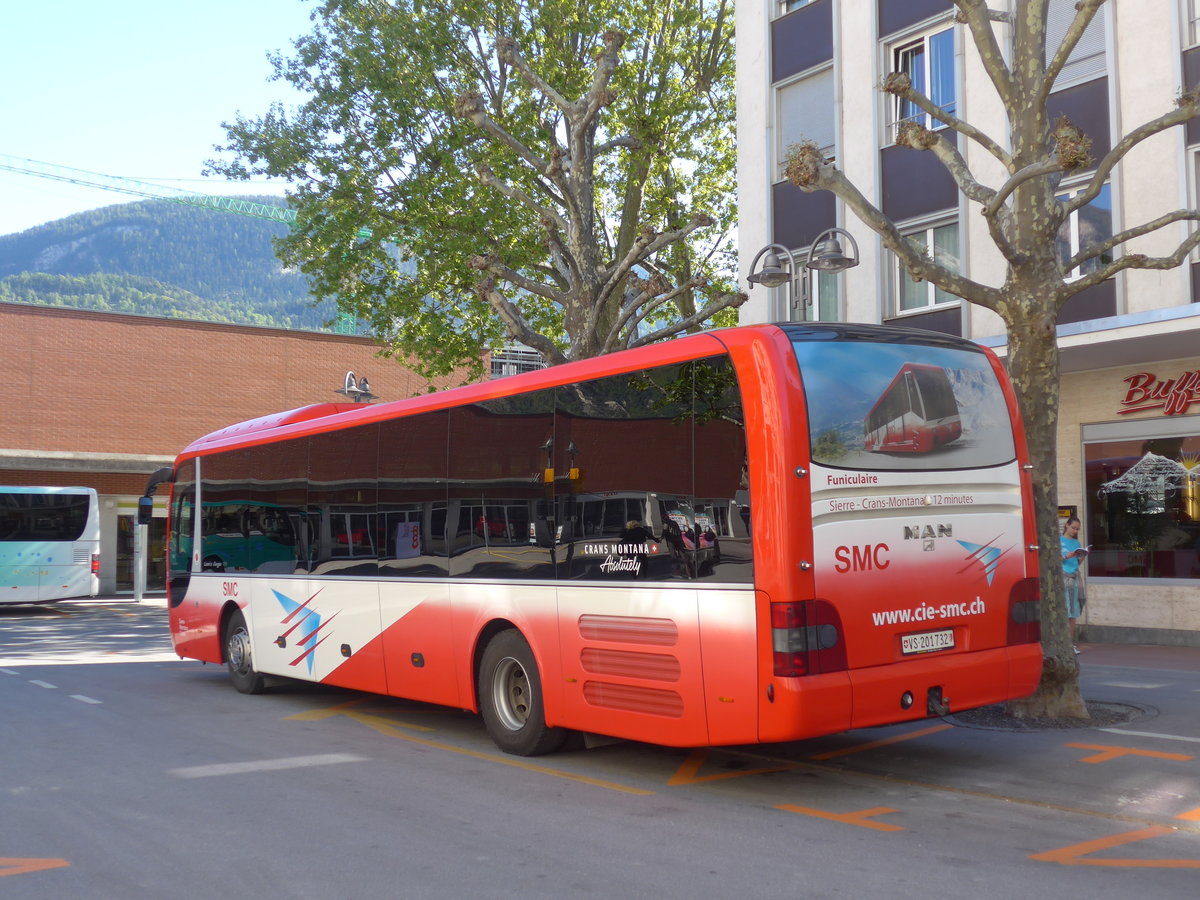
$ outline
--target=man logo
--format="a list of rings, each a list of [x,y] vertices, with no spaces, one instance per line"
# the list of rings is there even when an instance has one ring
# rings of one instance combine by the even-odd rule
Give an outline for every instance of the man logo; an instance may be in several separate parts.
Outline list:
[[[935,525],[927,524],[914,526],[904,526],[904,540],[921,540],[926,541],[938,538],[952,538],[953,528],[951,524],[939,524]]]

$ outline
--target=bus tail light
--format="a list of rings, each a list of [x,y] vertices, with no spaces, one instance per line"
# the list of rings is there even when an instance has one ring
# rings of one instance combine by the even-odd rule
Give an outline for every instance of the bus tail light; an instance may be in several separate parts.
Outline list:
[[[1010,591],[1007,636],[1007,644],[1017,644],[1036,643],[1040,641],[1040,587],[1038,578],[1026,578],[1017,582]]]
[[[91,559],[91,573],[94,575],[98,575],[100,570],[100,554],[92,554]]]
[[[774,665],[774,674],[782,678],[845,670],[848,666],[840,618],[835,608],[827,601],[819,600],[770,603]]]

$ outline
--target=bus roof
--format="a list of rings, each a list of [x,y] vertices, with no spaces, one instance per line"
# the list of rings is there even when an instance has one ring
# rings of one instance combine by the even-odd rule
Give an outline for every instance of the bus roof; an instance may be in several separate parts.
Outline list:
[[[180,459],[227,447],[337,429],[352,424],[363,424],[390,419],[400,414],[430,411],[510,396],[515,393],[559,386],[649,367],[687,361],[722,352],[726,347],[726,338],[737,335],[738,341],[778,339],[782,333],[789,340],[856,340],[872,342],[920,343],[964,349],[982,347],[966,339],[918,329],[853,323],[778,323],[713,330],[562,365],[399,400],[379,404],[322,403],[276,413],[231,425],[196,439],[180,453]]]

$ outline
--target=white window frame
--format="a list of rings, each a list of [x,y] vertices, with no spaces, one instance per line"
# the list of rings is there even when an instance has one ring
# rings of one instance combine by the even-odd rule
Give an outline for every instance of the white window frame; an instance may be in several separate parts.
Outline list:
[[[922,75],[925,87],[922,91],[930,100],[937,103],[932,94],[934,53],[931,41],[949,33],[951,46],[948,63],[950,68],[953,96],[950,103],[936,104],[956,115],[961,96],[957,61],[959,39],[954,22],[943,19],[935,26],[929,27],[892,41],[886,45],[885,71],[889,73],[903,71],[904,67],[900,64],[903,55],[919,49],[924,52]],[[910,116],[904,116],[903,101],[888,96],[887,131],[887,143],[893,143],[899,124],[909,118],[917,119],[928,128],[934,131],[948,126],[921,110]]]
[[[1059,74],[1054,86],[1055,91],[1106,76],[1108,55],[1107,40],[1107,5],[1102,7],[1084,32]],[[1050,0],[1047,21],[1047,42],[1046,57],[1047,63],[1058,47],[1076,13],[1075,6],[1076,0]]]
[[[807,71],[774,86],[774,115],[776,142],[776,181],[783,180],[787,153],[790,147],[800,142],[787,134],[786,123],[791,120],[784,112],[784,94],[789,90],[805,83],[814,84],[820,79],[827,79],[830,92],[828,107],[828,113],[832,118],[829,134],[830,142],[821,144],[819,148],[826,159],[836,159],[837,151],[839,120],[837,98],[836,74],[832,62]],[[794,137],[798,138],[812,138],[802,132]]]
[[[1183,0],[1182,25],[1183,47],[1186,49],[1200,44],[1200,0]]]
[[[899,256],[889,251],[891,302],[894,317],[917,315],[936,309],[946,309],[961,305],[962,299],[939,288],[931,282],[923,281],[918,283],[924,290],[927,299],[924,304],[906,309],[901,307],[906,283],[913,284]],[[954,225],[956,232],[956,253],[958,257],[958,270],[962,272],[962,253],[963,227],[957,215],[948,217],[944,216],[905,224],[899,228],[906,238],[923,234],[927,249],[933,245],[935,230]]]
[[[791,282],[771,289],[769,317],[771,321],[804,322],[837,322],[844,321],[842,313],[842,284],[844,280],[842,272],[815,270],[807,267],[808,253],[811,248],[807,245],[801,248],[790,251],[791,263],[795,268]],[[821,318],[822,298],[831,316]]]
[[[1083,211],[1093,204],[1089,204],[1073,211],[1060,228],[1060,232],[1065,229],[1068,237],[1068,259],[1080,251],[1080,216]],[[1116,232],[1113,217],[1113,190],[1111,182],[1106,182],[1097,198],[1107,193],[1109,215],[1108,230],[1110,236]],[[1055,197],[1061,202],[1076,196],[1086,188],[1087,181],[1060,188]],[[1069,283],[1082,277],[1085,273],[1076,268],[1065,275],[1064,280]],[[1109,252],[1109,259],[1113,258],[1120,248],[1115,246]],[[1101,257],[1092,262],[1096,266],[1103,265],[1106,261]]]
[[[816,2],[816,0],[778,0],[777,11],[777,15],[781,17],[787,14]]]

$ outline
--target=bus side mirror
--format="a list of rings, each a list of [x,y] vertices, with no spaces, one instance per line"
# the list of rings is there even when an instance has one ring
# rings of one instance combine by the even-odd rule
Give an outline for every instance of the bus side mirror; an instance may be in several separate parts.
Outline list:
[[[143,496],[138,499],[137,524],[142,525],[149,525],[153,517],[153,512],[154,502],[152,497],[148,496]]]

